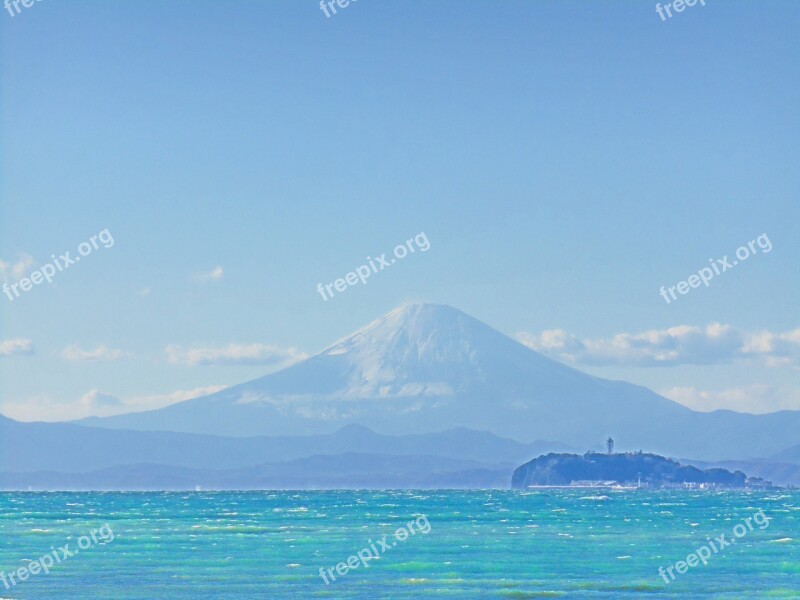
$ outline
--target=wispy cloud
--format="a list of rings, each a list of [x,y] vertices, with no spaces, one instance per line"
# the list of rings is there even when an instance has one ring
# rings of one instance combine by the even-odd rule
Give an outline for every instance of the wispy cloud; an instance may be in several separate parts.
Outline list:
[[[15,339],[0,341],[0,357],[4,356],[27,355],[32,355],[34,352],[31,340],[18,338],[20,339]]]
[[[600,366],[616,365],[637,366],[666,366],[727,364],[739,359],[756,359],[768,366],[798,366],[800,362],[800,328],[784,333],[775,333],[767,331],[749,332],[740,331],[729,325],[712,323],[703,327],[683,325],[661,330],[653,330],[637,333],[620,333],[608,338],[581,338],[559,329],[545,331],[538,335],[524,332],[517,335],[519,341],[533,349],[570,363]]]
[[[224,270],[220,265],[208,272],[200,273],[194,276],[193,279],[197,282],[204,283],[215,282],[219,281],[223,278],[224,274]]]
[[[25,253],[18,255],[18,260],[9,262],[0,259],[0,278],[6,283],[21,280],[25,275],[35,264],[33,257]]]
[[[185,348],[175,345],[168,345],[165,350],[169,361],[174,364],[182,364],[191,366],[204,365],[264,365],[285,366],[306,358],[306,354],[294,348],[280,348],[276,346],[256,343],[250,344],[230,344],[224,347],[205,347]]]
[[[113,394],[96,389],[91,390],[76,400],[66,400],[55,398],[49,395],[41,395],[22,399],[18,401],[7,401],[0,404],[0,413],[21,421],[60,421],[80,419],[91,416],[109,416],[162,408],[183,401],[214,393],[228,387],[223,385],[214,385],[188,390],[180,390],[168,393],[135,396],[124,399]]]
[[[124,407],[123,401],[119,398],[110,394],[104,393],[96,389],[95,388],[80,398],[78,404],[87,408],[93,411],[103,411],[104,409]]]
[[[748,336],[742,349],[745,354],[754,355],[760,355],[764,357],[768,366],[784,366],[793,365],[797,366],[800,361],[800,328],[784,333],[774,333],[764,330],[756,332]]]
[[[84,350],[76,345],[72,345],[65,348],[62,352],[62,356],[66,359],[72,361],[112,361],[124,358],[129,358],[131,354],[120,350],[108,348],[107,346],[101,345],[92,350]]]

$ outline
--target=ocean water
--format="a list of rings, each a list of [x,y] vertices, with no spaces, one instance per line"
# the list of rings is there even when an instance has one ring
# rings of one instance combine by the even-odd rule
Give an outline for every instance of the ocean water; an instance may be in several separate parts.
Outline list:
[[[13,586],[0,583],[0,598],[65,599],[464,598],[800,598],[800,492],[593,492],[573,491],[366,491],[167,493],[0,493],[0,570],[6,575],[47,554],[62,557],[60,546],[77,553]],[[659,573],[721,534],[735,541],[700,563],[667,584]],[[366,561],[342,576],[334,569],[361,550]],[[326,584],[318,570],[330,567],[336,580]],[[739,538],[733,531],[740,522],[747,531]],[[758,510],[770,520],[752,520]],[[380,557],[367,560],[368,552]],[[749,516],[752,530],[744,526]]]

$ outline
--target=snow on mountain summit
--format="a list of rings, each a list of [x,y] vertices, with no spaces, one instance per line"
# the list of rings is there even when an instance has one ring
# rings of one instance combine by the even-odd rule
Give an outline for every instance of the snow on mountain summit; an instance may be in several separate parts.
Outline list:
[[[425,304],[405,304],[323,350],[319,355],[346,362],[349,377],[349,396],[405,396],[423,394],[432,395],[449,394],[468,386],[479,385],[485,381],[487,369],[496,353],[503,354],[509,350],[527,352],[519,344],[464,313],[448,305]]]

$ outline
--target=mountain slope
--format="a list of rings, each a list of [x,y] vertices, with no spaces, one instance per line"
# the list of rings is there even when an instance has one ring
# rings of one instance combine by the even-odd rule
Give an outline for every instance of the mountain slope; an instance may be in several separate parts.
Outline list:
[[[84,421],[97,426],[152,430],[168,430],[241,436],[264,434],[326,434],[345,424],[358,423],[388,434],[432,432],[457,427],[485,430],[518,440],[553,439],[578,447],[591,447],[610,434],[618,439],[620,449],[643,449],[669,455],[688,455],[711,460],[768,456],[800,440],[800,412],[753,416],[725,411],[698,413],[636,385],[591,376],[543,356],[453,307],[428,304],[413,304],[398,308],[312,357],[276,373],[206,396],[154,411]],[[742,456],[744,435],[749,440],[748,456]]]
[[[795,445],[779,452],[771,457],[774,461],[779,462],[791,463],[800,465],[800,445]]]

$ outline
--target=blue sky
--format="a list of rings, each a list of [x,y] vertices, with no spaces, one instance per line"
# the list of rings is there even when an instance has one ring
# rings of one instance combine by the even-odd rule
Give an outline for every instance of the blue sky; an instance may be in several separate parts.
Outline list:
[[[587,372],[646,385],[695,407],[757,411],[800,407],[799,218],[800,4],[706,0],[662,23],[651,2],[354,2],[327,19],[316,2],[97,2],[43,0],[13,16],[0,14],[2,108],[0,202],[2,279],[9,284],[107,228],[115,240],[12,302],[0,295],[0,412],[22,419],[58,419],[159,405],[259,376],[328,344],[405,301],[448,303]],[[423,231],[431,249],[411,256],[324,302],[316,289]],[[773,246],[667,305],[658,293],[766,232]]]

